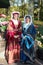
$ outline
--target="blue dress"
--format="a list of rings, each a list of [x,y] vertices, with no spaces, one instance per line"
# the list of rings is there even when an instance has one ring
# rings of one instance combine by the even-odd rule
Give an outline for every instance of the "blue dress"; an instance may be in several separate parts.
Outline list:
[[[24,53],[24,49],[25,51],[26,49],[26,53],[27,51],[30,56],[31,56],[32,53],[33,55],[34,43],[36,32],[36,30],[33,24],[33,22],[31,25],[26,28],[28,29],[23,28],[23,29],[22,33],[23,31],[22,35],[21,46],[21,47],[23,50],[21,50],[21,52],[20,59],[24,62],[27,60],[29,60],[29,57]],[[25,46],[25,49],[24,48]]]

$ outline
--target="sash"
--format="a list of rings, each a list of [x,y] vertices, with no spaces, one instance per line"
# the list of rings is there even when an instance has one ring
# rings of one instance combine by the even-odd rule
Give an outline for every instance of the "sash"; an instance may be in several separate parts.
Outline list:
[[[29,49],[34,45],[34,40],[30,34],[28,34],[24,36],[23,34],[22,37],[21,46],[24,44],[28,50]]]

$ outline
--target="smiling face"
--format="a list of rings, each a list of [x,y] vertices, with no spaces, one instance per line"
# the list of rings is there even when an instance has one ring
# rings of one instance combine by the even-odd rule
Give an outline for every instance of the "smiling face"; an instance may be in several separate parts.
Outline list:
[[[26,23],[30,23],[30,18],[28,17],[24,20],[26,20]]]
[[[13,14],[13,18],[16,20],[17,20],[19,15],[17,14]]]

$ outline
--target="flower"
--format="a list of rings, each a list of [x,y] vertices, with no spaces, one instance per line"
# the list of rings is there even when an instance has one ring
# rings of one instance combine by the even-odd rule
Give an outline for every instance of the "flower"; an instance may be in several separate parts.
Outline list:
[[[43,36],[40,37],[43,39]]]

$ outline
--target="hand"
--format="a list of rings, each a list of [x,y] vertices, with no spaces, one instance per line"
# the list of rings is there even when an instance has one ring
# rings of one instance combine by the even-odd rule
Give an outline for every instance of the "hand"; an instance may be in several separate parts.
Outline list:
[[[14,29],[14,31],[18,31],[18,29]]]
[[[14,38],[18,38],[20,36],[18,35],[14,35]]]
[[[25,39],[25,36],[22,38]]]
[[[22,27],[21,27],[17,30],[22,31]]]

